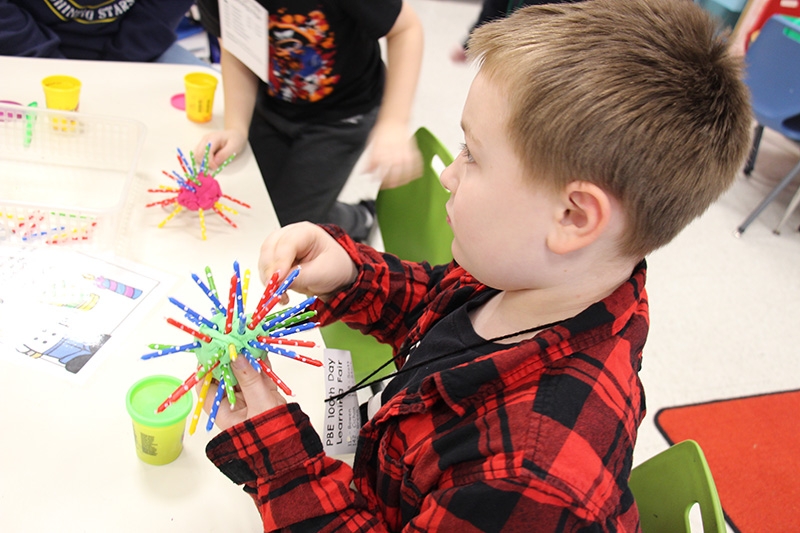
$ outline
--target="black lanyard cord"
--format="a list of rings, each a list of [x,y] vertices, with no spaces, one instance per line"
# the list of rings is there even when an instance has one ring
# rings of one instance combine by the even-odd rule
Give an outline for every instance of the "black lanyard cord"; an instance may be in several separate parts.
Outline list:
[[[384,380],[421,367],[450,356],[495,342],[540,330],[549,329],[558,325],[569,319],[564,319],[554,322],[495,337],[491,339],[478,342],[434,357],[416,364],[406,364],[401,368],[386,376],[370,381],[368,381],[396,359],[407,357],[413,346],[406,346],[401,349],[398,354],[389,359],[376,369],[348,390],[325,399],[325,403],[339,400],[350,394]]]

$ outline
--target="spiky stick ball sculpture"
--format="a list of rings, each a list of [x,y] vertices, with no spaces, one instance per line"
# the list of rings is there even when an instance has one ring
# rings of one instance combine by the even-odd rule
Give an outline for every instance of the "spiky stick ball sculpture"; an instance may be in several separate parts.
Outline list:
[[[233,214],[239,214],[235,211],[218,200],[224,198],[249,209],[248,204],[222,193],[220,186],[215,176],[231,162],[236,154],[232,155],[216,169],[212,171],[208,165],[209,144],[199,167],[195,163],[194,154],[190,151],[190,161],[186,159],[179,148],[177,158],[183,172],[183,177],[175,171],[170,174],[163,170],[162,173],[177,183],[178,188],[160,185],[157,189],[147,189],[152,193],[177,193],[176,196],[147,204],[146,207],[177,205],[175,209],[157,226],[162,227],[170,220],[185,208],[197,212],[200,220],[202,240],[206,240],[205,211],[212,210],[235,228],[236,224],[222,211],[226,210]]]
[[[206,429],[211,431],[222,396],[226,394],[230,404],[234,405],[236,401],[234,390],[237,381],[230,367],[231,362],[242,356],[259,372],[265,372],[285,394],[292,396],[292,391],[265,362],[267,351],[315,366],[323,366],[321,361],[301,355],[283,346],[302,347],[315,347],[315,342],[283,338],[289,335],[317,327],[318,323],[311,321],[317,311],[306,311],[317,297],[311,297],[289,309],[269,314],[299,273],[300,267],[292,271],[282,283],[278,285],[279,273],[275,273],[268,282],[262,297],[252,314],[246,316],[245,307],[250,275],[247,269],[241,277],[238,261],[234,263],[234,273],[231,279],[227,307],[220,301],[210,269],[206,267],[207,286],[195,273],[191,276],[213,305],[211,318],[207,318],[173,298],[168,298],[197,329],[191,327],[171,318],[167,318],[168,323],[192,335],[196,341],[182,345],[151,344],[150,348],[156,351],[143,355],[142,360],[179,352],[193,352],[197,359],[198,367],[156,410],[161,412],[202,381],[202,385],[189,431],[193,435],[212,379],[219,381]]]

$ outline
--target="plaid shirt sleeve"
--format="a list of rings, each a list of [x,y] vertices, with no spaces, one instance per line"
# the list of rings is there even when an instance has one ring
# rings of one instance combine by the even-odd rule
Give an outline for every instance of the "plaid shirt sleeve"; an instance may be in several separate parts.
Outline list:
[[[231,428],[210,441],[206,449],[207,456],[233,482],[244,486],[244,490],[252,496],[261,514],[265,532],[291,527],[292,531],[318,532],[327,530],[358,531],[375,527],[374,531],[381,531],[378,518],[367,510],[364,499],[350,488],[353,476],[352,469],[344,463],[327,457],[323,452],[321,441],[297,403],[270,410]]]
[[[454,264],[434,266],[424,262],[418,263],[403,261],[392,255],[378,252],[372,248],[355,242],[338,227],[323,225],[325,229],[342,245],[356,265],[358,273],[355,281],[350,289],[340,293],[327,304],[319,300],[314,304],[319,313],[319,320],[323,325],[339,319],[366,334],[375,336],[380,342],[391,344],[397,349],[417,322],[423,309],[430,303],[431,295],[441,290],[441,285],[451,279]]]

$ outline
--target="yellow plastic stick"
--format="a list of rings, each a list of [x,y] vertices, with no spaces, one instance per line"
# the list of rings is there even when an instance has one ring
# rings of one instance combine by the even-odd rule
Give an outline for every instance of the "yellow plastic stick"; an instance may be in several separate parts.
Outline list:
[[[198,210],[200,220],[201,228],[202,240],[206,240],[206,231],[204,215],[203,210],[204,209],[200,208]]]
[[[183,208],[182,206],[178,205],[175,210],[172,211],[158,226],[159,228],[163,227],[166,222],[167,222],[182,210]]]
[[[201,411],[213,376],[211,372],[208,372],[205,377],[201,390],[198,395],[198,399],[193,416],[193,418],[190,424],[189,433],[191,435],[195,432],[199,417]]]
[[[230,207],[225,205],[220,202],[216,202],[215,205],[216,206],[232,213],[233,214],[238,214],[238,212]]]
[[[246,269],[244,273],[243,285],[242,290],[242,307],[246,307],[247,296],[250,278],[250,270]]]

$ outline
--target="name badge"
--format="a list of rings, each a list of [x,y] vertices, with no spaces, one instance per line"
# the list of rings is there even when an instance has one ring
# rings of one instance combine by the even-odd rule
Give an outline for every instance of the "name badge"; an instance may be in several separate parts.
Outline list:
[[[324,451],[329,455],[341,455],[355,453],[361,424],[357,394],[353,392],[338,400],[326,401],[324,423],[321,434]],[[330,398],[348,390],[355,385],[355,380],[350,352],[344,350],[324,349],[324,358],[325,398]]]
[[[268,67],[269,63],[268,42],[268,11],[255,0],[219,0],[219,6],[222,46],[244,64],[264,82],[268,82]]]

